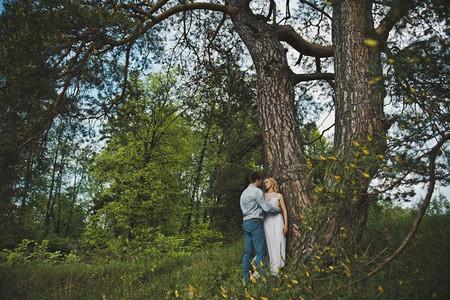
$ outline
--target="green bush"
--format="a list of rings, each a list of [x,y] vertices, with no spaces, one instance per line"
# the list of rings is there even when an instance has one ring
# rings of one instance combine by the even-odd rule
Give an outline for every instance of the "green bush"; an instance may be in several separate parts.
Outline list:
[[[23,239],[17,247],[12,250],[6,249],[0,252],[1,260],[5,262],[9,265],[14,265],[28,263],[50,263],[48,264],[60,263],[64,261],[64,255],[60,251],[48,252],[48,240],[43,240],[40,244],[32,240]]]

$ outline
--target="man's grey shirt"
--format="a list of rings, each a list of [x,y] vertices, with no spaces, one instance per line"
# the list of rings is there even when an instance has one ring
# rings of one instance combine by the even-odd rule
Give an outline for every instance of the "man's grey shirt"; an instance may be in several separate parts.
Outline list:
[[[264,212],[269,213],[280,213],[280,207],[275,207],[269,204],[265,199],[262,190],[257,187],[253,184],[249,184],[249,185],[242,193],[240,199],[240,205],[243,215],[243,220],[247,220],[253,218],[264,219]]]

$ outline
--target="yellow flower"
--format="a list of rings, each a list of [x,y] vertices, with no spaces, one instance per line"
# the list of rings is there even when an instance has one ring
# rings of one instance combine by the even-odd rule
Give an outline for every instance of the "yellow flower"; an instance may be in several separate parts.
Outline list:
[[[298,281],[294,279],[293,279],[290,281],[294,284],[298,284]]]
[[[178,290],[175,290],[175,297],[178,298],[179,298],[179,294]]]
[[[378,286],[378,290],[381,294],[382,292],[383,294],[384,290],[382,286]]]
[[[320,160],[326,160],[327,158],[325,156],[321,155],[319,157]]]
[[[337,159],[337,157],[335,156],[329,156],[328,159],[331,160],[336,161]]]
[[[340,177],[342,176],[335,175],[334,178],[336,181],[340,182],[342,178]]]
[[[367,46],[372,47],[377,47],[379,43],[377,40],[370,38],[368,38],[364,40],[364,42]]]
[[[411,91],[409,92],[413,94],[416,93],[416,89],[412,87],[409,89]]]
[[[354,146],[359,147],[360,147],[360,144],[358,142],[354,141],[352,142]]]
[[[394,64],[395,62],[396,61],[392,58],[388,58],[387,61],[388,64]]]
[[[188,286],[188,291],[190,298],[193,298],[196,292],[196,289],[191,285]]]
[[[369,155],[370,152],[369,151],[365,146],[362,150],[362,151],[365,155]]]
[[[384,156],[379,154],[380,155],[375,156],[378,158],[376,159],[383,160],[384,158]]]
[[[310,171],[312,169],[313,165],[312,161],[309,159],[307,161],[307,167]]]
[[[261,300],[268,300],[268,298],[263,296],[261,296]]]
[[[378,83],[379,82],[383,79],[381,76],[376,76],[378,77],[375,77],[368,81],[369,85],[373,85]]]
[[[307,270],[306,273],[305,273],[307,277],[310,277],[310,274]]]
[[[363,172],[361,173],[363,177],[364,175],[365,178],[369,178],[371,176],[366,172]]]
[[[316,193],[319,193],[323,191],[323,188],[319,186],[316,186],[314,190]]]
[[[369,134],[367,138],[369,142],[373,141],[373,136],[370,135]]]

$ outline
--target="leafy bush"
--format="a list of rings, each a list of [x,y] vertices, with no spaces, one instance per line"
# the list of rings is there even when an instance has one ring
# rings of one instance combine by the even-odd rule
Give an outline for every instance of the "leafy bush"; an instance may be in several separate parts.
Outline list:
[[[60,263],[64,261],[64,257],[60,251],[50,252],[48,250],[48,240],[43,240],[40,244],[32,240],[23,239],[19,245],[13,250],[5,249],[2,251],[0,253],[1,260],[5,262],[9,265],[14,265],[28,263],[48,263],[52,264],[56,263]]]

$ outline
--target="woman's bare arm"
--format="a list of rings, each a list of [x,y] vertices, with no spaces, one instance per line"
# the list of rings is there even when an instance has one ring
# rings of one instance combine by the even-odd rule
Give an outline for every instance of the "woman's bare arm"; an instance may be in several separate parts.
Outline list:
[[[281,193],[280,196],[280,202],[281,212],[283,216],[284,221],[283,234],[285,234],[286,235],[288,231],[288,220],[287,211],[283,195]]]

